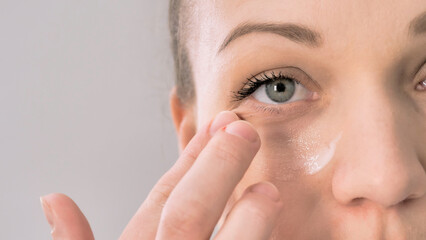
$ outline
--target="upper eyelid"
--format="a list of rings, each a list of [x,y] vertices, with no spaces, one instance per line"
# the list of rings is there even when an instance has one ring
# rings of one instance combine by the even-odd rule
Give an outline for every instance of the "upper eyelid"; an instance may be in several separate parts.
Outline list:
[[[292,74],[283,74],[281,71],[277,74],[273,71],[266,72],[266,71],[259,74],[255,76],[251,76],[253,77],[248,79],[247,80],[244,84],[243,89],[248,85],[250,85],[250,82],[254,82],[259,84],[260,85],[256,87],[259,87],[271,81],[273,81],[282,77],[287,78],[289,78],[297,83],[302,85],[305,86],[299,79]]]
[[[250,76],[258,76],[262,74],[271,72],[275,71],[276,72],[281,72],[281,70],[284,74],[282,75],[290,75],[290,77],[295,79],[299,81],[303,86],[307,87],[311,86],[315,88],[317,90],[322,91],[322,89],[320,85],[311,75],[300,68],[296,66],[289,65],[287,66],[286,66],[265,70],[256,74]],[[305,81],[305,77],[298,77],[297,75],[292,73],[292,71],[295,71],[300,72],[304,75],[309,79],[309,81]]]
[[[259,75],[253,76],[252,78],[248,79],[244,85],[244,87],[248,85],[248,83],[254,79],[257,81],[262,82],[262,84],[266,84],[266,82],[271,81],[272,81],[281,77],[284,77],[289,78],[295,81],[296,82],[301,84],[299,80],[291,74],[282,74],[282,72],[280,72],[277,74],[276,75],[274,71],[270,72],[264,72]],[[270,74],[271,74],[271,76],[267,75]]]
[[[292,66],[286,66],[284,67],[276,68],[264,71],[251,76],[243,83],[243,87],[246,87],[250,79],[254,79],[254,77],[256,77],[264,75],[268,75],[268,77],[271,73],[275,73],[275,75],[281,75],[285,77],[288,77],[294,80],[298,83],[302,85],[313,91],[314,89],[310,89],[309,88],[314,86],[314,88],[320,90],[322,90],[319,84],[307,73],[298,67]],[[300,71],[304,76],[300,76],[300,74],[294,74],[293,71]]]

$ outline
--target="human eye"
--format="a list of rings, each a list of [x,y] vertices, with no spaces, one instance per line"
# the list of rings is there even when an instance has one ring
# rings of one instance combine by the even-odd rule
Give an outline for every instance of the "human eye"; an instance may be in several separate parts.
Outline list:
[[[426,91],[426,79],[422,81],[416,85],[416,90],[421,91]]]
[[[300,74],[295,74],[291,72],[287,72],[283,70],[267,71],[247,79],[247,80],[243,87],[238,91],[233,93],[235,101],[241,101],[250,96],[262,103],[269,104],[285,104],[293,102],[311,99],[315,98],[315,92],[309,91],[301,81],[306,81],[306,76],[297,77]]]

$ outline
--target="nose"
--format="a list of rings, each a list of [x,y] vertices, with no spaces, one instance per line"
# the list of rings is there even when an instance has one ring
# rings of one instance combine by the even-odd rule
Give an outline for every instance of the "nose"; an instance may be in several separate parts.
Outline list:
[[[420,152],[425,150],[418,143],[425,139],[425,131],[418,131],[420,126],[424,125],[408,101],[401,101],[401,97],[383,89],[364,87],[358,91],[353,89],[352,95],[345,97],[341,105],[345,114],[341,114],[345,123],[343,136],[339,144],[336,165],[332,181],[332,189],[335,199],[343,204],[350,204],[360,199],[370,201],[387,208],[408,200],[413,200],[424,197],[426,190],[426,174],[423,166],[420,157]],[[417,120],[419,124],[416,127]]]

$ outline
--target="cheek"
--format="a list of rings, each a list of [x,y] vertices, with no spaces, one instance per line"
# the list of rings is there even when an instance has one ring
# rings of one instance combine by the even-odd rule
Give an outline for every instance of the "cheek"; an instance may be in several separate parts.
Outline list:
[[[299,156],[301,152],[300,146],[294,141],[295,137],[292,132],[283,128],[277,128],[272,126],[255,126],[259,133],[262,144],[260,149],[254,160],[251,168],[256,171],[261,172],[263,176],[275,181],[290,181],[295,180],[303,174],[303,165]]]
[[[298,121],[291,123],[281,121],[271,122],[261,122],[254,119],[246,118],[246,120],[252,123],[259,133],[262,143],[261,147],[252,164],[250,170],[267,179],[281,182],[298,181],[304,178],[318,173],[327,167],[333,158],[338,142],[342,136],[342,132],[332,133],[324,132],[320,125],[314,126],[312,121],[304,121],[310,125],[306,126],[303,121]]]

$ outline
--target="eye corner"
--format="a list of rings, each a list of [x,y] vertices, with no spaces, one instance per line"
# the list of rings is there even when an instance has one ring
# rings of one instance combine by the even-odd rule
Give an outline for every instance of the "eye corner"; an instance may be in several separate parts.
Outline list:
[[[316,101],[320,99],[320,94],[317,92],[312,92],[311,94],[311,98],[307,100]]]
[[[416,84],[415,89],[417,91],[422,91],[420,92],[426,91],[426,79]]]

